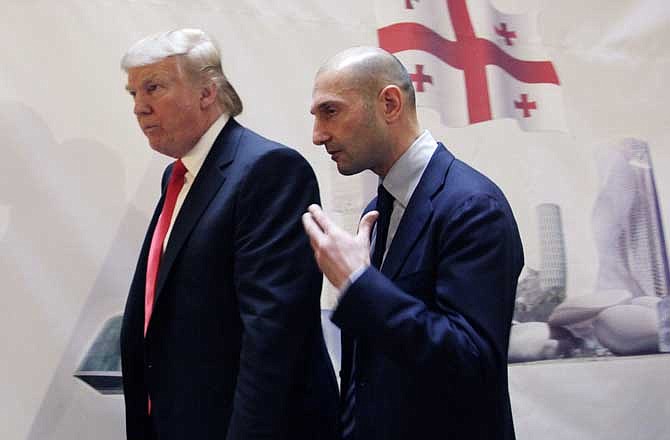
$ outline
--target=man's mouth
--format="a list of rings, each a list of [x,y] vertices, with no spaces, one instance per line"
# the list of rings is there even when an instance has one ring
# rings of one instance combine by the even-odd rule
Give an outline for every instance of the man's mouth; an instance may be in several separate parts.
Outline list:
[[[336,160],[336,156],[340,153],[341,150],[332,150],[326,149],[327,153],[330,155],[332,160]]]
[[[155,131],[159,128],[159,126],[155,124],[150,124],[152,125],[146,125],[142,127],[143,132],[147,134],[151,133]]]

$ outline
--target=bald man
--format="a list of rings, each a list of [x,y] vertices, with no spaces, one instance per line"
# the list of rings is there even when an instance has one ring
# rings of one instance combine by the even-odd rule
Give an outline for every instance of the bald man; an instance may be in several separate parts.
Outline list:
[[[426,130],[420,129],[416,113],[414,88],[406,70],[394,56],[378,48],[353,48],[338,54],[321,67],[316,76],[311,111],[314,116],[313,143],[324,146],[342,175],[351,175],[369,169],[379,176],[379,195],[367,206],[356,235],[352,236],[333,223],[317,205],[311,205],[302,220],[320,269],[339,291],[338,304],[332,318],[343,334],[340,431],[343,439],[373,440],[418,439],[514,439],[514,433],[507,382],[507,349],[518,275],[523,265],[523,251],[515,219],[503,193],[491,180],[456,158]]]

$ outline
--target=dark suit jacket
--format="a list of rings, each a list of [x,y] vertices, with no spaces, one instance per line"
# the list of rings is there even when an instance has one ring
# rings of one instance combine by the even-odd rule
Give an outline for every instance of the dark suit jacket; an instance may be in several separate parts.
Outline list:
[[[219,134],[187,196],[175,222],[159,270],[154,309],[147,333],[143,338],[144,291],[147,256],[151,238],[163,201],[161,197],[146,236],[126,305],[121,336],[123,377],[128,440],[143,439],[147,427],[147,392],[152,396],[152,424],[160,440],[222,439],[331,439],[337,422],[337,386],[321,333],[319,301],[322,279],[301,224],[301,216],[310,204],[319,202],[318,186],[312,168],[297,152],[259,136],[231,119]],[[170,172],[169,167],[162,178],[164,191]]]
[[[441,145],[432,157],[408,205],[380,271],[370,267],[353,283],[341,299],[332,319],[343,331],[342,390],[346,389],[351,367],[351,338],[357,339],[356,378],[357,382],[356,413],[357,440],[429,439],[509,440],[514,438],[507,379],[507,349],[518,275],[523,265],[523,251],[516,223],[504,195],[489,179],[458,160]]]

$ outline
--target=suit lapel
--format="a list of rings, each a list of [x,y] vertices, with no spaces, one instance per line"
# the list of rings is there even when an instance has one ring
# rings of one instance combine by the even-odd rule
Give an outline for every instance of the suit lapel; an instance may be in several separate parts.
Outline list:
[[[195,180],[186,197],[173,226],[167,246],[160,265],[156,289],[156,304],[159,299],[167,278],[176,258],[190,233],[219,189],[226,179],[228,167],[235,157],[241,135],[244,130],[232,117],[226,124],[217,137]]]
[[[433,213],[432,202],[433,196],[443,187],[446,175],[454,157],[440,142],[427,166],[410,200],[389,248],[381,270],[390,280],[396,277]]]

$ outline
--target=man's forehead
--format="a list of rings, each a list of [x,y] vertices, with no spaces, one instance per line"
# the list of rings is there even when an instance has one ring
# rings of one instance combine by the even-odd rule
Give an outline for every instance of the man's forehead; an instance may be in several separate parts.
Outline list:
[[[153,80],[166,79],[178,76],[179,72],[179,65],[174,57],[168,57],[155,63],[134,67],[128,68],[128,87],[132,84],[139,84]]]
[[[342,99],[351,98],[360,95],[360,91],[355,81],[351,77],[351,76],[341,72],[329,72],[331,71],[318,74],[315,80],[313,91],[313,97],[322,96],[329,96],[332,98],[339,97]]]
[[[360,99],[360,95],[357,91],[350,87],[344,88],[315,87],[313,93],[313,100],[312,102],[311,113],[315,112],[319,109],[331,105],[348,106],[356,102]]]
[[[319,71],[317,74],[315,80],[315,88],[345,88],[350,81],[350,75],[346,72],[340,70],[332,69],[327,69],[329,70]]]

